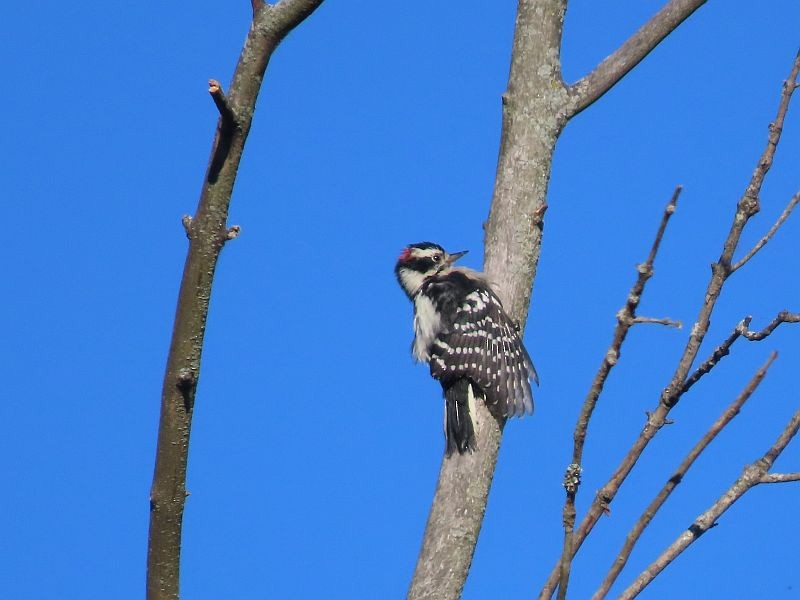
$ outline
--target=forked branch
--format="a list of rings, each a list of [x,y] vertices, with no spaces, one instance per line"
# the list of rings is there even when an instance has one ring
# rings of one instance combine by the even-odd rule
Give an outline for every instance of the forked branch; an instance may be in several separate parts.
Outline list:
[[[586,108],[602,96],[629,72],[675,29],[701,6],[705,4],[706,0],[671,0],[630,38],[611,55],[602,61],[592,72],[569,87],[570,103],[568,114],[570,118]]]
[[[757,253],[766,245],[789,216],[800,201],[800,191],[792,197],[782,213],[770,229],[755,245],[751,250],[731,267],[731,271],[735,271],[743,266]]]
[[[711,371],[722,359],[730,353],[730,349],[734,342],[741,337],[751,341],[760,341],[768,337],[781,323],[800,323],[800,313],[791,313],[787,311],[782,311],[763,329],[759,331],[750,331],[749,326],[753,317],[748,316],[739,323],[729,337],[724,340],[700,366],[686,380],[683,386],[676,391],[679,396],[685,393],[705,375]],[[671,399],[670,402],[674,403],[678,399]]]

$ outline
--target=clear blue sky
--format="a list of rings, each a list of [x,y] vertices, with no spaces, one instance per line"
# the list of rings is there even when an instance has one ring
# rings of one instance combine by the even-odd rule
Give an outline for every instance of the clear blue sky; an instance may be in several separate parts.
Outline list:
[[[393,262],[405,243],[430,239],[454,250],[469,249],[468,266],[481,265],[482,228],[491,194],[515,9],[515,2],[328,2],[283,43],[272,59],[234,195],[230,220],[243,234],[224,249],[215,283],[192,434],[183,555],[183,598],[403,598],[415,561],[443,450],[440,388],[410,357],[411,307],[393,280]],[[3,473],[0,497],[0,595],[8,599],[139,598],[143,595],[150,487],[163,371],[186,244],[179,218],[195,209],[217,116],[205,88],[209,76],[228,83],[251,17],[248,1],[190,3],[9,3],[4,9],[0,50],[4,81],[2,165],[6,242],[0,370]],[[663,207],[677,183],[686,186],[640,312],[692,322],[737,201],[762,149],[781,85],[797,49],[800,6],[792,1],[708,3],[609,94],[569,125],[556,150],[542,256],[525,340],[541,376],[535,416],[509,424],[465,599],[531,598],[560,551],[561,477],[571,455],[571,433],[580,404],[610,339],[615,316],[646,254]],[[673,411],[676,422],[659,436],[577,560],[572,590],[579,600],[596,588],[629,527],[682,456],[775,348],[781,356],[749,405],[699,462],[646,534],[621,581],[628,582],[767,448],[799,405],[800,328],[787,326],[763,343],[743,343]],[[792,598],[800,594],[797,558],[799,485],[784,484],[754,490],[667,571],[643,597]],[[642,325],[634,331],[591,426],[579,506],[582,511],[619,461],[669,378],[689,331]],[[746,314],[760,328],[781,309],[800,310],[800,215],[796,215],[758,257],[732,279],[713,320],[705,355]],[[613,50],[660,6],[662,1],[574,2],[566,15],[564,74],[572,82]],[[800,108],[796,101],[763,196],[763,209],[745,235],[748,246],[761,236],[799,186]],[[776,465],[780,471],[800,470],[799,439]]]

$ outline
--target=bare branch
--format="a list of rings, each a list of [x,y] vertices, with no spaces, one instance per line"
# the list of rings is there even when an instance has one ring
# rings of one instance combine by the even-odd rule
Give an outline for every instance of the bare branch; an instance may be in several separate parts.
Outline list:
[[[781,311],[762,331],[754,332],[747,329],[741,333],[745,338],[751,341],[761,341],[771,334],[781,323],[796,323],[800,322],[800,313],[791,313],[787,311]]]
[[[565,598],[569,579],[573,549],[573,538],[576,513],[575,501],[580,481],[579,477],[583,450],[590,420],[610,372],[618,360],[622,346],[629,330],[638,321],[635,312],[638,307],[647,282],[653,274],[654,262],[670,218],[675,211],[678,198],[682,190],[682,186],[677,186],[664,210],[657,232],[646,261],[637,268],[638,276],[627,297],[626,304],[617,314],[617,322],[611,344],[593,381],[580,413],[574,432],[573,463],[569,466],[565,481],[570,481],[569,485],[565,485],[566,497],[562,516],[565,532],[562,554],[558,598]],[[569,476],[573,471],[579,476]]]
[[[750,183],[743,197],[740,201],[740,207],[744,209],[748,218],[757,213],[760,208],[759,201],[759,194],[765,177],[772,165],[774,157],[783,129],[784,122],[793,93],[797,87],[796,83],[800,67],[800,50],[796,56],[790,73],[782,87],[782,92],[776,117],[769,127],[769,133],[767,146],[752,175]]]
[[[738,202],[729,233],[724,241],[721,256],[712,266],[712,272],[698,316],[670,383],[663,391],[657,409],[649,414],[646,424],[619,465],[605,485],[599,489],[592,504],[574,534],[570,543],[573,556],[609,506],[647,446],[667,421],[668,415],[681,396],[677,391],[682,389],[710,325],[711,316],[725,284],[731,273],[732,258],[739,244],[743,230],[749,221],[759,210],[758,196],[765,177],[772,163],[794,86],[784,84],[776,118],[771,125],[767,145],[760,158],[745,192]],[[561,575],[561,559],[559,559],[541,592],[542,597],[551,598]],[[789,80],[794,81],[800,68],[800,52],[794,60]]]
[[[725,512],[750,489],[763,482],[775,460],[782,452],[800,428],[800,411],[797,411],[788,423],[773,446],[759,459],[745,468],[744,473],[734,483],[709,509],[699,516],[689,528],[683,533],[646,569],[637,578],[621,595],[620,599],[629,600],[636,596],[662,571],[679,555],[704,533],[716,525],[719,518]]]
[[[676,394],[684,394],[698,381],[718,364],[721,359],[729,354],[730,348],[737,339],[742,336],[743,332],[747,330],[752,319],[749,315],[738,324],[730,336],[714,349],[712,353],[696,370],[692,375],[687,378],[682,387],[676,390]]]
[[[761,478],[760,483],[770,484],[772,483],[776,483],[795,482],[800,481],[800,472],[793,472],[795,473],[766,474]]]
[[[642,317],[636,316],[633,321],[633,324],[658,324],[679,329],[683,328],[683,323],[679,320],[675,320],[668,318],[660,318]]]
[[[730,348],[736,340],[742,337],[750,341],[761,341],[767,337],[782,323],[795,323],[800,322],[800,313],[791,313],[787,311],[782,311],[762,331],[750,331],[749,326],[753,317],[747,316],[738,324],[731,335],[716,348],[709,357],[696,370],[692,375],[687,378],[682,387],[674,391],[677,397],[685,393],[698,381],[718,364],[721,359],[729,354]],[[678,398],[670,398],[668,402],[675,403]]]
[[[792,197],[782,213],[774,224],[770,229],[744,257],[734,264],[731,268],[732,271],[736,271],[749,261],[755,254],[761,250],[774,235],[791,213],[800,201],[800,191]]]
[[[776,358],[777,354],[773,352],[766,364],[759,369],[739,395],[726,409],[697,443],[690,451],[653,500],[644,511],[628,534],[622,548],[597,592],[593,595],[593,600],[600,600],[606,596],[627,562],[633,549],[643,532],[700,455],[730,421],[738,415],[743,405],[751,396],[766,375],[768,369]]]
[[[170,348],[163,383],[154,477],[150,497],[150,520],[147,567],[147,600],[174,600],[178,599],[182,521],[186,496],[185,483],[191,425],[213,278],[219,254],[231,233],[226,224],[231,195],[264,74],[271,55],[285,35],[321,4],[322,0],[284,0],[275,6],[256,11],[226,98],[217,82],[212,82],[209,90],[222,116],[216,131],[210,159],[196,213],[193,218],[182,219],[190,242],[181,282]],[[224,123],[234,115],[236,127],[229,127]]]
[[[666,5],[610,56],[603,60],[591,73],[584,77],[569,88],[571,99],[567,118],[573,117],[597,100],[610,89],[642,60],[675,29],[701,6],[707,1],[705,0],[671,0]]]

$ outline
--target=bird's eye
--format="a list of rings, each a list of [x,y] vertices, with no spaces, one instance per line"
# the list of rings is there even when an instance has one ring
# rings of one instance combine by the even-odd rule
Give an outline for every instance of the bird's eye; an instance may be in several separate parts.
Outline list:
[[[432,256],[432,260],[436,263],[437,263],[441,260],[442,256],[442,255],[437,253]]]

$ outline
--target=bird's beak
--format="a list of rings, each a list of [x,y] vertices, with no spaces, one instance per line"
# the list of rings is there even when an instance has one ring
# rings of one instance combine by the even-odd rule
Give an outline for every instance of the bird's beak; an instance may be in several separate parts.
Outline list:
[[[459,251],[461,252],[452,253],[448,255],[447,260],[447,265],[451,265],[455,262],[461,257],[465,255],[469,251]]]

